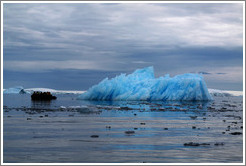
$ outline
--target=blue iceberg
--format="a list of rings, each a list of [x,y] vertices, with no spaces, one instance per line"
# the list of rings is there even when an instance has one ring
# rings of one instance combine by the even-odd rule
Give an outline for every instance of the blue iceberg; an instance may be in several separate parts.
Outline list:
[[[169,100],[186,100],[190,101],[199,100],[199,101],[204,100],[204,101],[213,100],[213,99],[209,93],[202,75],[189,73],[172,77],[168,75],[164,77],[155,78],[154,73],[153,66],[141,69],[138,69],[130,75],[122,74],[111,79],[106,78],[98,84],[93,86],[87,91],[79,96],[78,99],[87,100],[149,100],[147,101],[162,100],[164,101]]]
[[[2,92],[5,94],[23,94],[27,93],[22,86],[15,86],[17,87],[8,88],[10,89],[6,89]]]

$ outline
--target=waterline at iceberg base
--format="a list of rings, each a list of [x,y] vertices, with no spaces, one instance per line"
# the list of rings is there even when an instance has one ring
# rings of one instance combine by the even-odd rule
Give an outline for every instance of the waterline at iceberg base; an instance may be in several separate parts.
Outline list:
[[[111,79],[106,78],[98,84],[93,86],[86,92],[80,95],[77,99],[88,100],[120,100],[125,101],[136,100],[157,101],[176,100],[199,101],[203,101],[214,100],[209,93],[205,82],[202,75],[189,73],[172,77],[165,75],[164,77],[154,78],[154,70],[152,66],[142,69],[138,69],[130,75],[122,74]]]

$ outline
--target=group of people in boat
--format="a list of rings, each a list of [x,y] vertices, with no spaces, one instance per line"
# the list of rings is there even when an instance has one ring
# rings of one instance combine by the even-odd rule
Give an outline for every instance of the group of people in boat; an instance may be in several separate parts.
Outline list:
[[[50,100],[58,98],[57,97],[52,95],[50,92],[46,92],[34,91],[32,95],[31,96],[32,100]]]

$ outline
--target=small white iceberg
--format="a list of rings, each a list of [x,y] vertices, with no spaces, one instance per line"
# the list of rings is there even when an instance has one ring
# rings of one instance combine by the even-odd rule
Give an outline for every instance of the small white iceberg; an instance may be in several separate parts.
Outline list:
[[[33,93],[34,91],[45,92],[51,92],[53,94],[81,94],[85,92],[86,91],[79,91],[65,90],[59,90],[47,88],[27,88],[29,89],[24,89],[28,92]]]
[[[5,94],[24,94],[29,92],[25,91],[23,87],[21,86],[15,86],[17,87],[8,88],[10,89],[6,89],[2,92]]]
[[[232,91],[224,90],[212,89],[208,89],[209,93],[213,96],[220,97],[224,97],[239,96],[243,96],[243,91]]]

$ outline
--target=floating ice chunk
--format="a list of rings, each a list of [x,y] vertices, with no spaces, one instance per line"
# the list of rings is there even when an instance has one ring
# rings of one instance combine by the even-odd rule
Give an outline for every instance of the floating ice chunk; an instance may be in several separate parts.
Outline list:
[[[79,111],[87,111],[91,109],[87,106],[69,106],[68,109]]]
[[[222,97],[228,97],[233,96],[233,95],[224,91],[215,89],[208,89],[209,93],[213,96]]]
[[[154,78],[154,72],[153,67],[146,67],[148,68],[138,69],[130,75],[122,74],[111,79],[106,78],[97,85],[93,86],[86,92],[80,95],[77,99],[90,100],[213,100],[209,93],[204,80],[202,76],[197,74],[189,74],[178,75],[172,78],[168,74],[164,77]]]
[[[64,106],[60,106],[60,110],[67,111],[74,111],[82,113],[95,113],[99,112],[97,108],[97,107],[82,105],[80,106],[70,106],[66,107]]]
[[[232,91],[224,90],[212,89],[208,89],[209,93],[213,96],[223,97],[238,96],[243,96],[243,91]]]
[[[10,89],[6,89],[2,92],[5,94],[24,94],[29,92],[26,92],[22,86],[15,86],[17,87],[8,88]]]
[[[61,109],[63,110],[67,108],[64,106],[60,106],[60,110]]]

